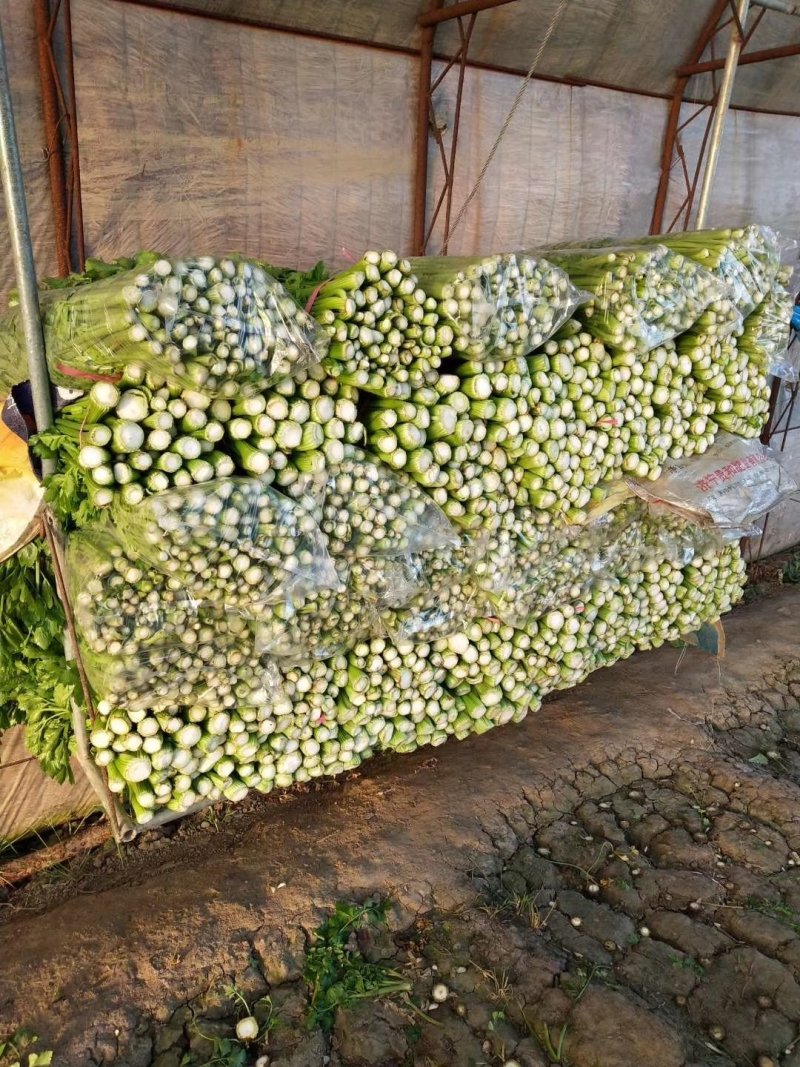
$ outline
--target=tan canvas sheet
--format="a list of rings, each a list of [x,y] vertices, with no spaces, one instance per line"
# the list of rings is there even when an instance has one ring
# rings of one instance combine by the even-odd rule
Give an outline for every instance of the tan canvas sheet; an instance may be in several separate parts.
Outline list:
[[[32,833],[85,815],[99,807],[95,796],[77,764],[73,761],[75,783],[60,785],[44,775],[39,766],[24,746],[24,731],[19,727],[0,734],[0,845]]]

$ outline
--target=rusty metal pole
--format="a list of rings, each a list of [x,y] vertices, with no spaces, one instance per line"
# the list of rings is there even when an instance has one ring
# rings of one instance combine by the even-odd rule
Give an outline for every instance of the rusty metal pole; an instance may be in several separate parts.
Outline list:
[[[52,397],[39,306],[35,267],[19,149],[16,132],[2,29],[0,24],[0,170],[5,200],[8,227],[19,295],[19,311],[27,353],[29,371],[37,429],[42,430],[52,425],[53,419]],[[43,461],[43,474],[50,474],[54,468],[52,461]]]
[[[737,18],[731,26],[731,34],[716,107],[710,133],[707,158],[695,221],[695,229],[702,229],[706,221],[711,191],[715,176],[724,129],[731,98],[739,58],[743,42],[743,32],[749,8],[750,0],[738,0],[736,7]]]
[[[651,220],[650,233],[658,233],[662,230],[664,213],[668,194],[671,169],[684,95],[689,79],[689,75],[682,75],[679,70],[672,98],[663,141],[659,181]],[[694,45],[687,62],[691,64],[698,62],[716,31],[717,25],[727,5],[727,0],[717,0],[707,19],[705,24]]]
[[[57,92],[54,82],[50,48],[51,16],[49,0],[34,0],[34,11],[40,84],[55,235],[56,264],[59,275],[66,276],[70,271],[69,254],[69,235],[67,229],[67,200],[63,145],[61,133]]]
[[[413,255],[423,255],[425,249],[428,172],[429,127],[431,107],[431,92],[433,49],[436,23],[421,27],[420,56],[417,95],[416,142],[412,247]],[[441,8],[444,0],[432,0],[427,14],[433,14]]]

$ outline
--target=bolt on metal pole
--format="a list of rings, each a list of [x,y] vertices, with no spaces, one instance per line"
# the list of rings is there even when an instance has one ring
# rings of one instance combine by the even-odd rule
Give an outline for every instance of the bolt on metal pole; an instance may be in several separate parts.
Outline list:
[[[37,429],[42,430],[53,424],[53,411],[51,391],[39,306],[35,268],[19,150],[16,132],[2,29],[0,24],[0,167],[11,246],[19,295],[19,309],[27,353],[29,371]],[[50,473],[54,467],[49,461],[43,461],[43,473]]]
[[[744,27],[749,8],[750,0],[738,0],[736,7],[739,26],[734,19],[731,29],[731,35],[709,139],[707,158],[695,221],[695,229],[702,229],[706,221],[711,191],[716,171],[725,123],[731,99],[735,76],[743,42],[738,26]]]

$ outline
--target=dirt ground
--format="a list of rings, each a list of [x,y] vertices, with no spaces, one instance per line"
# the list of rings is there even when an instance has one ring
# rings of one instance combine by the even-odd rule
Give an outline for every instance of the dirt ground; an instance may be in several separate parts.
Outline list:
[[[540,1067],[553,1063],[577,1067],[800,1067],[800,587],[788,588],[739,609],[726,621],[727,657],[721,664],[698,652],[663,649],[619,664],[551,702],[522,724],[411,756],[380,760],[345,781],[235,807],[148,834],[129,848],[91,853],[0,899],[0,1037],[26,1025],[60,1065],[331,1067]],[[325,1015],[314,979],[326,923],[339,902],[373,902],[386,921],[348,934],[343,949],[324,958],[338,977]],[[255,1042],[236,1041],[234,1025],[252,1010],[261,1026]]]

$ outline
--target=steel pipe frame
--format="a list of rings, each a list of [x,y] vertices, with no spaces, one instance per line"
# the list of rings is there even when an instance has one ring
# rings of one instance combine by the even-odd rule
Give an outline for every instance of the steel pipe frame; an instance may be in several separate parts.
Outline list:
[[[60,275],[83,270],[85,259],[79,152],[75,95],[70,0],[34,0],[39,72],[55,234],[57,270]],[[58,37],[63,47],[63,73],[57,60],[55,42]]]
[[[709,127],[708,150],[695,220],[695,229],[702,229],[705,224],[727,116],[732,94],[739,58],[746,39],[745,28],[751,0],[732,0],[734,18],[722,77]]]
[[[447,253],[463,90],[470,43],[477,16],[482,11],[507,4],[514,0],[466,0],[444,8],[442,0],[431,0],[428,11],[421,15],[418,21],[421,30],[420,61],[417,104],[416,153],[412,250],[414,255],[424,254],[439,216],[444,208],[444,233],[441,252]],[[459,70],[451,140],[448,152],[433,108],[433,93],[456,64]],[[445,61],[445,66],[434,81],[432,77],[433,46],[436,25],[447,20],[457,20],[460,40],[456,53]],[[432,135],[437,146],[444,171],[444,179],[430,222],[427,221],[428,165],[429,139]]]
[[[676,78],[664,135],[659,181],[650,226],[650,233],[669,232],[680,223],[686,229],[689,225],[708,147],[714,137],[712,126],[718,126],[721,138],[722,120],[715,120],[720,102],[720,90],[715,79],[716,73],[725,67],[726,59],[714,57],[706,61],[702,61],[703,54],[719,33],[731,26],[731,36],[743,29],[739,24],[736,0],[716,0],[714,5],[686,61],[676,69]],[[748,30],[743,32],[737,65],[762,62],[800,54],[800,43],[748,53],[745,50],[767,9],[800,15],[800,6],[788,4],[781,6],[784,0],[751,0],[750,6],[758,11]],[[703,73],[712,73],[713,90],[711,99],[694,101],[698,106],[697,110],[681,124],[680,117],[682,106],[687,100],[686,90],[691,77]],[[705,113],[706,125],[692,176],[679,137],[680,132]],[[671,175],[676,163],[680,165],[687,192],[674,215],[666,226],[664,216]],[[728,17],[721,21],[728,10]]]

